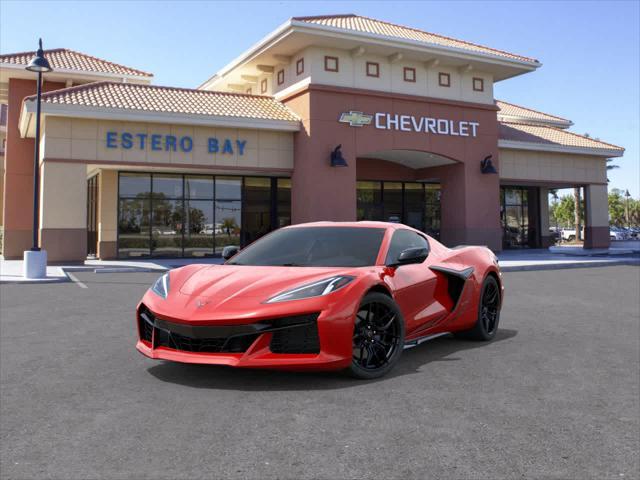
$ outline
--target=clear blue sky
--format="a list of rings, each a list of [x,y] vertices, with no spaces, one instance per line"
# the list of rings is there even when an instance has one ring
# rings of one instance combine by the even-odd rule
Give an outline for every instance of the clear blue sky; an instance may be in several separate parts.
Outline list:
[[[572,131],[591,135],[626,148],[624,157],[615,161],[621,168],[610,172],[610,186],[629,190],[635,198],[640,196],[640,97],[640,10],[638,1],[581,2],[467,1],[439,2],[341,2],[268,1],[246,2],[145,2],[108,1],[64,2],[60,1],[34,2],[0,0],[0,52],[7,53],[34,49],[38,36],[42,36],[47,48],[66,47],[155,73],[155,84],[195,87],[235,57],[292,16],[340,13],[356,13],[418,28],[537,58],[544,64],[537,72],[501,82],[496,85],[496,97],[571,119],[576,123]]]

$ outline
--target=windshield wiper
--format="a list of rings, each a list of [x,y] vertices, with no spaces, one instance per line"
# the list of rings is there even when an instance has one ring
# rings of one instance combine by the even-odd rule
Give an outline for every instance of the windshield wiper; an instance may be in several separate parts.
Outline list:
[[[297,267],[305,266],[303,265],[298,263],[294,263],[293,262],[289,263],[285,263],[278,266],[289,266],[294,267],[299,266]]]

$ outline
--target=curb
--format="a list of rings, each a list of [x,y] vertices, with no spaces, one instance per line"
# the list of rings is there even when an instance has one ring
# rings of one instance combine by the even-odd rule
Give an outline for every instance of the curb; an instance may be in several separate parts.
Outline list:
[[[625,259],[627,260],[598,261],[574,263],[554,264],[523,265],[513,266],[500,266],[500,270],[503,272],[531,271],[558,270],[584,268],[589,268],[626,265],[636,266],[640,266],[640,259]]]

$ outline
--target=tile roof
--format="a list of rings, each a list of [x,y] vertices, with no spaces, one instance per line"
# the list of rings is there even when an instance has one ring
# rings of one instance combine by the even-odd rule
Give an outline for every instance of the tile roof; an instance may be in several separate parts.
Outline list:
[[[299,121],[298,117],[284,105],[271,97],[242,94],[137,84],[110,82],[97,82],[49,92],[42,95],[42,101],[46,104],[58,104],[133,110],[153,112],[234,117],[269,120],[292,121]],[[35,95],[24,99],[34,100]]]
[[[527,119],[542,123],[548,122],[552,124],[566,124],[567,127],[572,125],[571,121],[567,119],[542,112],[510,103],[498,100],[496,100],[496,104],[499,108],[498,117],[519,117],[523,119]]]
[[[535,59],[518,55],[504,51],[424,31],[379,20],[353,14],[317,16],[305,17],[294,17],[292,20],[318,25],[359,32],[386,36],[404,40],[411,40],[433,45],[456,48],[525,62],[540,63]]]
[[[82,72],[95,72],[107,74],[150,77],[153,77],[153,74],[121,65],[69,49],[51,49],[44,51],[45,56],[49,61],[54,70],[72,70]],[[0,64],[8,64],[27,65],[35,54],[35,50],[29,52],[13,53],[0,55]]]
[[[503,122],[499,122],[499,139],[505,141],[532,143],[551,146],[582,148],[615,151],[619,151],[620,155],[624,152],[624,148],[595,139],[574,133],[561,129],[548,126],[532,125]]]

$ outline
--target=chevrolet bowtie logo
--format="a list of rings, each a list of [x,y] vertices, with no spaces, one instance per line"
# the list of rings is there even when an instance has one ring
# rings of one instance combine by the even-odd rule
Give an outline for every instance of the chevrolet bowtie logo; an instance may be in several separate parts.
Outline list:
[[[339,122],[344,123],[349,123],[350,126],[355,127],[361,127],[365,125],[370,125],[374,116],[358,111],[350,111],[348,112],[343,112],[339,118]]]

